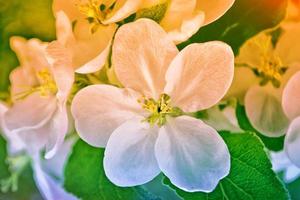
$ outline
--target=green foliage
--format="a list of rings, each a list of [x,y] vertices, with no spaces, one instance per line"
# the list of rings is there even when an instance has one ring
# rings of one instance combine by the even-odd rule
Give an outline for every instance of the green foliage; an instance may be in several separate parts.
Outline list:
[[[231,134],[227,132],[222,132],[221,134],[229,149],[231,156],[231,170],[229,175],[221,181],[215,190],[211,193],[204,193],[200,192],[192,193],[185,192],[172,185],[168,179],[165,179],[165,183],[175,189],[180,196],[186,200],[222,200],[220,199],[229,200],[263,200],[270,199],[282,200],[289,199],[289,195],[281,182],[272,170],[271,168],[271,164],[265,151],[263,145],[255,135],[251,133]]]
[[[0,199],[3,200],[18,200],[37,199],[41,199],[41,197],[35,185],[35,183],[33,179],[33,173],[31,167],[28,165],[20,176],[18,180],[18,189],[16,192],[12,192],[2,193],[0,189]],[[6,179],[10,176],[10,172],[9,172],[7,163],[6,162],[7,156],[6,143],[4,139],[0,136],[0,180]]]
[[[220,40],[225,42],[229,44],[233,49],[236,54],[237,54],[241,45],[248,39],[263,30],[269,28],[276,26],[284,17],[287,3],[287,0],[236,0],[232,8],[223,16],[215,22],[207,26],[203,27],[194,35],[187,41],[179,45],[180,48],[183,48],[188,45],[192,43],[198,42],[202,42],[214,40]]]
[[[236,113],[238,123],[241,129],[255,133],[262,141],[269,150],[278,151],[282,150],[283,149],[284,141],[284,136],[279,137],[277,138],[273,138],[267,137],[263,135],[255,129],[254,129],[249,120],[246,114],[245,107],[238,103],[237,102]]]
[[[8,79],[10,71],[18,65],[18,62],[16,58],[14,53],[10,50],[9,43],[9,38],[12,36],[22,36],[28,38],[38,38],[44,41],[52,41],[55,37],[55,33],[54,18],[52,12],[52,0],[25,0],[27,1],[19,0],[8,1],[6,0],[0,0],[0,91],[6,91],[8,88],[9,81]]]
[[[122,188],[116,186],[109,181],[106,176],[103,167],[103,163],[104,149],[96,148],[92,147],[80,139],[73,147],[73,151],[69,159],[65,169],[65,183],[64,183],[66,190],[74,194],[84,200],[136,200],[141,200],[145,199],[150,200],[156,200],[158,199],[140,187]]]

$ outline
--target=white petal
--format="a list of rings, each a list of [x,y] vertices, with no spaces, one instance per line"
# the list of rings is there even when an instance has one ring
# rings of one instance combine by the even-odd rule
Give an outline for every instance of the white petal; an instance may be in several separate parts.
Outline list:
[[[272,86],[266,87],[255,86],[250,88],[247,93],[245,97],[245,105],[246,113],[253,127],[266,136],[271,137],[278,137],[284,135],[288,126],[289,121],[285,115],[282,108],[281,103],[280,91],[276,91]]]
[[[6,128],[10,131],[15,131],[29,129],[35,127],[39,127],[44,125],[52,116],[55,111],[56,107],[56,99],[53,97],[41,97],[38,93],[34,93],[23,100],[20,100],[14,103],[13,107],[12,107],[5,113],[4,118],[4,124]]]
[[[46,173],[45,173],[41,167],[40,161],[38,156],[35,156],[35,158],[33,158],[33,164],[34,178],[38,188],[42,195],[44,199],[49,200],[76,200],[77,198],[71,194],[67,193],[59,183],[55,181],[56,180]]]
[[[234,69],[234,56],[231,47],[221,42],[214,41],[200,44],[193,44],[188,46],[180,52],[172,62],[166,74],[166,78],[167,84],[164,91],[171,96],[174,105],[182,109],[186,112],[194,112],[194,111],[206,109],[216,104],[225,94],[229,88],[233,79]]]
[[[289,118],[289,119],[293,119],[298,116],[300,116],[300,71],[299,71],[289,80],[284,89],[282,99],[282,103],[283,109],[285,113]]]
[[[155,151],[159,166],[162,171],[171,181],[175,185],[181,189],[190,192],[200,191],[207,192],[212,192],[221,179],[228,175],[230,168],[230,155],[225,143],[215,130],[201,121],[190,117],[183,116],[174,119],[161,128],[159,134],[155,147]]]
[[[133,89],[143,94],[156,98],[163,92],[163,88],[165,84],[165,78],[164,80],[165,73],[171,61],[176,55],[178,51],[174,43],[170,40],[165,32],[158,24],[151,20],[147,19],[140,19],[135,22],[124,25],[120,28],[116,34],[114,42],[112,58],[116,73],[119,80],[125,87]]]
[[[155,144],[158,132],[158,127],[151,127],[147,122],[142,122],[143,118],[136,118],[126,122],[116,129],[113,133],[109,139],[105,152],[104,163],[104,167],[106,175],[113,183],[119,186],[127,187],[139,185],[146,183],[150,181],[160,173],[155,156],[154,149]]]
[[[46,147],[46,151],[45,158],[48,159],[53,157],[57,152],[62,145],[65,137],[68,132],[69,126],[69,122],[68,115],[66,107],[66,105],[61,105],[56,111],[56,112],[50,121],[48,125],[49,127],[49,131],[48,133],[49,135]]]
[[[80,137],[88,143],[93,146],[100,147],[105,147],[108,139],[113,131],[119,126],[126,121],[131,118],[143,112],[141,105],[136,101],[140,96],[132,90],[122,89],[107,85],[94,85],[85,88],[78,92],[74,98],[72,104],[71,111],[72,109],[72,114],[75,120],[75,126],[78,133]]]
[[[300,148],[300,117],[298,117],[294,119],[290,125],[286,135],[284,146],[284,148],[288,156],[293,163],[294,164],[299,167],[300,167],[300,158],[299,154]]]

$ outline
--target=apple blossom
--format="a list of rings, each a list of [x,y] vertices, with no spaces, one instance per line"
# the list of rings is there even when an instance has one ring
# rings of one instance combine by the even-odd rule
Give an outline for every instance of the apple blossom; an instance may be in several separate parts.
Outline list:
[[[31,39],[27,41],[19,37],[13,37],[11,40],[11,47],[16,52],[20,62],[20,66],[13,70],[10,75],[11,85],[11,93],[12,105],[4,115],[4,128],[11,134],[18,135],[24,143],[30,147],[29,151],[35,152],[46,147],[46,158],[52,157],[63,142],[64,138],[68,131],[69,123],[66,103],[74,80],[74,72],[71,65],[71,58],[68,52],[57,42],[50,43],[49,45],[36,39]]]
[[[296,166],[300,167],[300,160],[298,152],[299,152],[300,142],[300,94],[299,96],[300,88],[300,71],[298,71],[288,82],[284,90],[282,99],[282,103],[283,109],[286,114],[291,121],[291,122],[287,131],[287,132],[284,145],[284,149],[287,155],[290,159]]]
[[[201,26],[206,25],[216,20],[224,14],[233,4],[235,0],[215,0],[211,1],[195,0],[184,1],[180,0],[173,0],[169,1],[161,0],[148,0],[144,1],[138,0],[125,0],[121,1],[109,0],[54,0],[53,5],[53,10],[56,16],[57,39],[63,44],[73,53],[73,65],[78,73],[92,73],[99,70],[105,65],[110,49],[110,45],[114,34],[118,27],[117,23],[128,17],[132,14],[136,13],[136,18],[145,17],[153,18],[154,16],[149,15],[147,11],[154,9],[155,15],[161,13],[159,19],[161,26],[167,31],[169,35],[176,43],[183,42],[196,33]]]
[[[300,69],[300,65],[296,63],[300,61],[299,46],[297,43],[300,32],[300,26],[296,24],[293,28],[284,29],[275,46],[272,42],[272,36],[267,32],[263,32],[246,42],[242,47],[236,61],[235,77],[232,86],[227,95],[229,97],[238,97],[245,105],[246,113],[253,127],[268,137],[278,137],[284,135],[290,122],[284,113],[281,105],[282,91],[286,83],[295,72]]]
[[[290,183],[296,180],[300,175],[300,168],[294,165],[288,157],[284,151],[280,151],[282,152],[271,152],[271,156],[272,166],[273,170],[278,173],[281,172],[283,172],[283,179],[285,183]]]
[[[192,44],[179,52],[164,30],[154,21],[147,19],[140,19],[135,22],[124,25],[116,33],[113,48],[112,60],[117,78],[125,88],[119,88],[109,85],[94,85],[86,87],[77,93],[73,100],[71,109],[79,136],[89,144],[96,147],[106,147],[104,161],[104,167],[107,177],[118,186],[131,186],[143,184],[150,181],[162,171],[171,181],[176,186],[187,191],[212,191],[221,179],[228,175],[230,168],[230,156],[226,145],[215,129],[201,121],[184,114],[206,109],[216,104],[225,94],[231,83],[233,76],[234,55],[230,47],[223,43],[217,41],[199,44]]]

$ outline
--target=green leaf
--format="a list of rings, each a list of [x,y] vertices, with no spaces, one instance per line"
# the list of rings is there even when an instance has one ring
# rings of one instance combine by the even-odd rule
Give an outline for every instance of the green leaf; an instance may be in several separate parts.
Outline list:
[[[38,38],[45,41],[52,41],[55,37],[55,33],[54,18],[52,12],[52,0],[18,0],[8,1],[2,0],[0,3],[0,36],[1,40],[0,45],[0,91],[6,91],[8,88],[9,81],[8,79],[10,71],[18,65],[18,62],[14,53],[10,50],[9,43],[9,38],[12,36],[22,36],[26,38]]]
[[[273,138],[265,136],[256,130],[251,124],[246,114],[245,107],[239,103],[237,103],[236,112],[237,119],[239,124],[240,128],[246,131],[254,132],[262,141],[269,150],[278,151],[282,150],[283,149],[284,141],[284,136],[279,137],[277,138]]]
[[[300,185],[300,178],[296,179],[296,180],[292,182],[287,184],[287,188],[291,196],[291,199],[294,200],[299,200],[300,198],[300,189],[299,191]]]
[[[277,25],[284,17],[287,3],[287,0],[236,0],[233,6],[225,15],[215,22],[207,26],[203,27],[194,35],[187,41],[179,45],[180,48],[183,48],[188,45],[192,43],[198,42],[202,42],[214,40],[220,40],[225,42],[229,44],[233,49],[236,55],[238,52],[240,47],[245,41],[261,31],[265,29],[273,27]]]
[[[0,199],[8,200],[33,199],[42,199],[37,188],[36,189],[35,183],[33,177],[33,173],[31,168],[29,164],[23,171],[18,180],[18,189],[16,192],[12,192],[2,193],[0,189]],[[0,180],[6,179],[10,176],[10,172],[9,172],[7,163],[6,162],[7,156],[6,143],[4,139],[0,136]]]
[[[128,200],[126,199],[135,200],[145,199],[149,200],[153,199],[158,199],[140,187],[134,187],[128,188],[118,187],[111,183],[107,178],[104,171],[102,161],[103,163],[104,149],[92,147],[80,139],[74,146],[71,154],[65,168],[65,181],[64,185],[66,190],[74,194],[80,198],[84,200],[113,200]]]
[[[271,164],[265,151],[264,152],[264,147],[259,138],[251,133],[231,134],[227,132],[222,132],[221,134],[229,149],[231,156],[231,170],[229,175],[222,180],[220,182],[216,189],[211,193],[205,193],[199,192],[191,193],[185,192],[172,185],[168,179],[165,179],[165,183],[172,187],[185,200],[237,200],[264,200],[268,199],[285,200],[290,198],[282,183],[272,170],[271,168]]]

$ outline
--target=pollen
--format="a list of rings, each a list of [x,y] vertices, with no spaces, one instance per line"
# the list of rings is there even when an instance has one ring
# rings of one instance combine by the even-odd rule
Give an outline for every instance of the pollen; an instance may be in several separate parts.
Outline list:
[[[282,77],[285,71],[285,68],[284,68],[280,57],[276,55],[272,46],[271,37],[272,36],[266,37],[265,42],[258,42],[257,40],[256,44],[260,49],[260,55],[261,53],[260,60],[260,65],[256,67],[256,71],[258,76],[262,79],[261,80],[260,85],[265,85],[269,82],[271,82],[275,88],[281,87],[280,86],[282,81]]]
[[[171,106],[171,98],[166,94],[162,94],[157,101],[152,98],[141,97],[138,101],[141,105],[143,109],[147,111],[150,115],[144,120],[147,122],[152,126],[156,124],[160,126],[164,125],[167,121],[167,117],[170,116],[178,116],[182,114],[181,110],[179,108]]]

